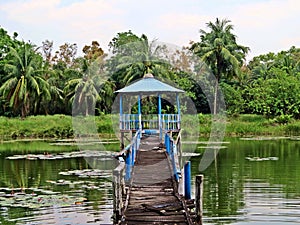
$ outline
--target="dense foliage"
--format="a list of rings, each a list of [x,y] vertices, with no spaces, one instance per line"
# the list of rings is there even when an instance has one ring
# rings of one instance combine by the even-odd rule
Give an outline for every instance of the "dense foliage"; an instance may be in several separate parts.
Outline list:
[[[200,29],[200,39],[191,42],[189,46],[178,49],[173,52],[165,45],[159,44],[155,41],[149,41],[147,35],[138,36],[131,31],[119,33],[109,43],[110,54],[102,49],[98,41],[94,41],[82,49],[82,53],[78,55],[78,49],[76,44],[66,43],[60,46],[58,50],[53,50],[53,41],[45,40],[40,47],[32,43],[18,40],[18,34],[9,35],[6,30],[0,27],[0,116],[25,117],[31,115],[64,114],[70,115],[74,113],[84,115],[110,113],[115,96],[114,91],[123,87],[149,73],[166,82],[172,82],[185,91],[187,96],[193,100],[198,111],[204,113],[217,113],[217,96],[222,92],[225,98],[227,114],[261,114],[285,124],[292,118],[300,119],[300,48],[292,46],[289,50],[257,56],[247,63],[244,58],[250,49],[237,43],[237,38],[233,32],[233,27],[229,20],[222,20],[218,19],[214,22],[209,22],[206,30]],[[212,108],[208,103],[207,98],[198,82],[202,78],[201,70],[203,61],[217,79],[213,86],[214,103]],[[156,104],[149,104],[149,113]],[[154,98],[149,101],[155,103],[156,99]]]

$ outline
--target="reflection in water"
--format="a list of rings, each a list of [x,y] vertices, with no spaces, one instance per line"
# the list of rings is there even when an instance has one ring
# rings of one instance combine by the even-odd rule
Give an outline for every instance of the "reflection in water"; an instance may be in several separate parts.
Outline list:
[[[112,188],[110,175],[111,169],[115,167],[115,160],[107,156],[111,153],[101,157],[95,157],[88,163],[83,157],[54,159],[36,159],[32,157],[24,159],[9,159],[7,152],[0,155],[0,224],[96,224],[111,223],[112,209]],[[91,167],[90,162],[92,162],[96,168]],[[76,171],[76,174],[70,173],[70,171]],[[13,154],[21,154],[14,151]]]
[[[299,223],[300,213],[300,173],[300,142],[282,139],[278,140],[270,140],[256,141],[232,139],[226,148],[221,149],[217,157],[217,161],[208,168],[204,173],[205,177],[204,190],[204,224],[265,224],[294,224]],[[201,158],[192,158],[193,172],[197,174],[197,164]],[[248,160],[254,158],[259,160]]]
[[[272,225],[283,224],[298,224],[300,215],[300,141],[282,140],[250,140],[230,139],[228,143],[223,144],[226,148],[221,148],[215,162],[204,171],[204,224],[222,224],[251,225],[268,224]],[[111,180],[107,175],[112,172],[108,168],[115,168],[115,161],[108,158],[96,159],[88,162],[83,158],[78,158],[54,160],[28,160],[24,159],[14,160],[5,159],[3,151],[0,157],[0,195],[10,194],[12,190],[29,194],[33,192],[38,195],[45,194],[63,196],[63,195],[86,198],[86,202],[69,205],[58,203],[45,207],[32,208],[7,206],[6,202],[0,201],[0,224],[112,224],[112,193]],[[183,148],[186,153],[185,157],[191,157],[193,175],[198,174],[199,163],[205,149],[201,143],[197,151],[200,155],[190,151],[190,147],[186,144]],[[80,176],[73,174],[74,171],[89,171],[95,169],[106,171],[98,177]],[[119,149],[117,145],[111,149]]]

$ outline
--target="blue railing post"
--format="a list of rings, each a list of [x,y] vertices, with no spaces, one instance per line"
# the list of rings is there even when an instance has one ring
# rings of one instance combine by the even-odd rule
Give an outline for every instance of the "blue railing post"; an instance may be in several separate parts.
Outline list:
[[[126,170],[125,177],[125,181],[129,181],[131,177],[131,173],[132,163],[131,165],[132,161],[131,156],[131,152],[127,152],[126,157]]]
[[[165,141],[166,151],[169,156],[170,153],[170,138],[168,134],[166,132],[165,137]]]
[[[133,144],[131,148],[131,165],[134,166],[135,158],[135,145]]]
[[[191,162],[189,161],[187,161],[184,167],[184,180],[185,178],[184,182],[185,198],[187,199],[191,199]]]

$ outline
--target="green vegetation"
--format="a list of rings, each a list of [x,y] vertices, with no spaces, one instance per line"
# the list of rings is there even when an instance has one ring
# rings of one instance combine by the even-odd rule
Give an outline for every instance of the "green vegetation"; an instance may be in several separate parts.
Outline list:
[[[72,118],[71,116],[63,115],[55,115],[51,116],[49,115],[47,116],[29,116],[24,119],[16,118],[0,117],[0,138],[4,139],[7,138],[66,138],[73,137],[74,133],[73,134]],[[87,119],[94,120],[100,134],[105,135],[113,133],[112,127],[112,123],[110,115],[104,115],[100,117],[92,117]]]
[[[51,138],[70,138],[74,137],[72,121],[72,116],[57,115],[47,116],[29,116],[24,119],[14,118],[0,117],[0,140],[16,138],[28,139],[33,138],[40,138],[44,139]],[[275,136],[300,136],[300,121],[292,119],[287,123],[281,121],[283,120],[269,119],[260,115],[256,115],[244,114],[246,115],[231,116],[227,118],[226,131],[226,136],[262,136],[266,135]],[[83,118],[88,122],[95,122],[99,136],[107,138],[116,138],[112,127],[112,119],[110,115],[102,115],[102,116]],[[199,128],[200,136],[205,137],[209,137],[211,130],[211,115],[201,114],[198,115],[199,123]],[[197,126],[195,126],[195,117],[189,116],[184,116],[182,124],[183,126],[183,135],[191,136],[196,133]]]
[[[198,113],[207,114],[215,114],[224,109],[217,104],[222,97],[221,90],[226,104],[226,112],[231,118],[227,128],[230,135],[241,135],[261,133],[271,134],[275,133],[288,134],[298,133],[299,129],[296,120],[300,118],[300,49],[292,46],[289,50],[257,56],[246,63],[245,58],[250,48],[237,43],[237,39],[230,20],[222,20],[217,18],[215,22],[207,22],[207,30],[200,29],[200,39],[192,42],[187,46],[171,51],[167,46],[158,44],[154,41],[149,41],[145,34],[139,36],[130,31],[118,33],[111,41],[108,46],[113,55],[109,56],[100,46],[99,41],[94,41],[82,49],[83,55],[77,56],[77,45],[67,43],[60,46],[58,50],[53,50],[53,42],[46,40],[39,47],[32,43],[18,40],[18,34],[9,35],[6,30],[0,27],[0,106],[1,126],[0,135],[12,137],[69,137],[74,135],[71,123],[71,115],[82,116],[90,116],[95,114],[98,118],[105,118],[101,122],[97,120],[99,133],[112,133],[112,127],[107,117],[111,113],[117,90],[149,73],[166,82],[172,82],[185,91],[187,96],[182,97],[182,113],[187,110],[185,97],[192,98]],[[265,120],[249,127],[241,118],[251,118],[242,114],[250,114],[259,115]],[[156,110],[156,98],[143,99],[143,110],[152,113]],[[168,113],[175,108],[165,100],[162,111]],[[46,115],[55,115],[46,122],[40,121]],[[215,76],[215,80],[206,77],[210,70]],[[204,127],[204,134],[209,133],[210,127]],[[19,122],[19,118],[25,119]]]

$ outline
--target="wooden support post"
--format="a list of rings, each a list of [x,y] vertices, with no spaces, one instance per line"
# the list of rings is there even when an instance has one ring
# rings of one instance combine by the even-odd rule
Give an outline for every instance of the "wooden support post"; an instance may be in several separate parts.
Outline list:
[[[185,188],[184,188],[185,190],[185,199],[191,199],[191,162],[189,161],[187,161],[184,167],[184,172],[185,186],[184,184]]]
[[[125,164],[121,162],[117,168],[113,170],[113,208],[114,214],[113,216],[114,224],[118,224],[119,220],[120,220],[123,206],[123,202],[122,197],[124,193],[125,184],[124,183],[124,170]]]
[[[202,225],[202,221],[203,205],[203,182],[204,176],[202,175],[198,175],[196,176],[195,185],[195,193],[196,211],[196,224],[198,225]]]
[[[177,150],[177,145],[173,142],[175,141],[171,141],[172,147],[171,146],[172,150],[172,154],[173,168],[176,181],[178,182],[179,180],[180,169],[179,164]]]
[[[124,141],[124,134],[125,133],[121,132],[121,138],[120,136],[121,140],[120,145],[120,150],[122,151],[123,150],[125,146]]]
[[[179,180],[178,187],[178,191],[179,195],[184,196],[184,180],[185,182],[184,177],[184,168],[182,168],[181,171],[181,176]]]

